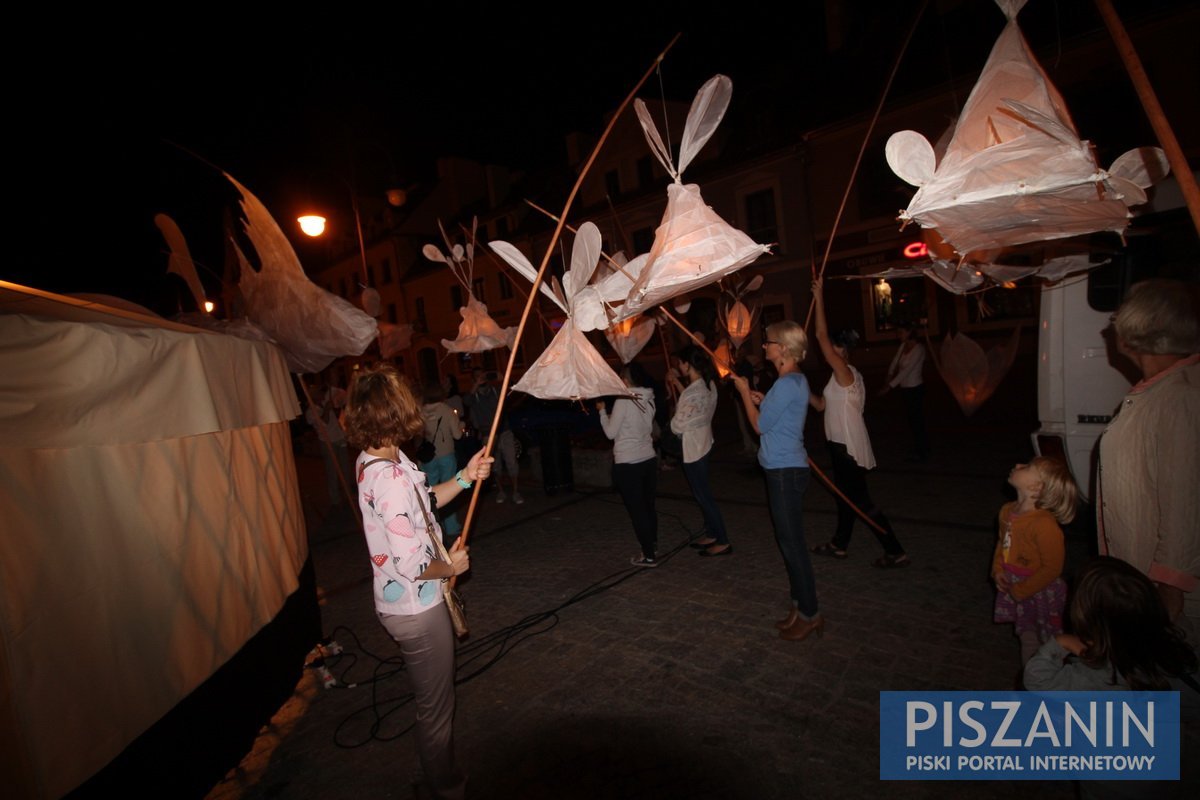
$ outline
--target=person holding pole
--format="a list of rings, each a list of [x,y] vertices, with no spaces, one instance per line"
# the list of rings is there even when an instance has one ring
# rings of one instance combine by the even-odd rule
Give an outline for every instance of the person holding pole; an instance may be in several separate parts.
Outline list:
[[[637,362],[625,366],[620,376],[632,395],[615,399],[610,415],[604,400],[596,401],[601,426],[606,436],[614,442],[612,478],[614,487],[620,495],[633,524],[642,552],[630,561],[635,567],[656,568],[657,518],[655,503],[657,484],[658,461],[652,438],[656,404],[648,375]]]
[[[766,394],[752,390],[746,377],[734,373],[732,378],[750,424],[760,435],[758,460],[764,471],[768,500],[776,541],[784,561],[789,581],[791,605],[788,615],[775,623],[782,639],[799,642],[815,632],[820,637],[824,628],[824,619],[819,610],[812,566],[805,540],[803,522],[803,501],[810,473],[804,441],[804,427],[811,396],[808,383],[799,366],[807,353],[807,338],[802,326],[792,321],[782,321],[766,327],[765,356],[778,370],[779,377]]]
[[[814,547],[812,552],[845,560],[856,516],[853,506],[861,509],[884,550],[884,555],[871,563],[878,568],[908,567],[911,562],[885,515],[872,503],[866,483],[866,472],[876,464],[863,415],[866,398],[865,383],[861,374],[848,360],[849,351],[858,343],[859,335],[851,329],[841,330],[832,338],[828,332],[823,295],[823,279],[819,277],[813,280],[815,319],[815,334],[823,355],[833,371],[822,397],[813,399],[813,407],[825,413],[825,431],[836,487],[845,497],[837,496],[838,519],[836,531],[831,541]]]
[[[393,366],[380,365],[359,371],[352,382],[343,418],[350,443],[363,450],[356,462],[358,497],[371,566],[375,610],[383,627],[399,645],[415,697],[417,745],[425,779],[435,798],[463,798],[467,778],[457,763],[453,741],[455,639],[449,615],[444,609],[443,582],[470,569],[468,552],[460,537],[449,551],[449,561],[439,560],[433,538],[443,535],[432,512],[490,474],[493,459],[480,451],[451,479],[429,486],[424,475],[400,447],[424,430],[420,402]]]
[[[708,459],[713,445],[712,422],[718,400],[717,373],[712,358],[699,346],[694,344],[684,347],[677,355],[677,369],[688,382],[686,389],[673,370],[667,377],[669,383],[677,390],[679,397],[675,413],[670,422],[671,430],[682,437],[683,453],[683,470],[694,497],[701,509],[705,535],[691,544],[699,550],[699,555],[712,557],[732,554],[732,546],[728,538],[723,517],[712,493],[709,478]]]

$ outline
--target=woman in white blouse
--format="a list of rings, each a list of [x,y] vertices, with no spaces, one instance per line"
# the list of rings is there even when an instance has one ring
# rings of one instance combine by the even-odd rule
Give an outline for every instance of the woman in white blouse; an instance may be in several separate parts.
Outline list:
[[[832,337],[828,333],[823,296],[823,281],[819,278],[813,282],[815,312],[815,334],[823,355],[833,372],[821,398],[814,396],[810,401],[814,408],[825,413],[824,424],[828,450],[832,461],[835,482],[839,490],[874,523],[870,528],[884,549],[884,555],[873,562],[873,566],[881,568],[906,567],[911,563],[885,515],[871,501],[866,482],[866,472],[876,465],[863,414],[867,391],[861,373],[849,363],[848,353],[858,342],[858,334],[852,330],[844,330]],[[837,497],[838,521],[836,531],[831,541],[813,548],[814,553],[845,560],[856,516],[855,511],[842,498]]]
[[[656,567],[657,517],[655,505],[658,465],[652,434],[655,414],[654,394],[644,368],[632,362],[622,370],[621,377],[633,397],[616,398],[610,415],[603,400],[595,403],[605,436],[614,441],[612,481],[631,518],[642,554],[631,559],[633,566]]]
[[[723,518],[713,496],[709,481],[708,457],[713,444],[712,421],[718,400],[717,373],[711,358],[697,345],[688,345],[677,354],[677,370],[687,382],[686,388],[675,374],[669,372],[668,379],[680,394],[671,423],[671,430],[682,437],[683,455],[683,470],[695,499],[700,507],[704,525],[704,535],[692,543],[701,556],[720,556],[732,554],[732,546],[728,538]]]

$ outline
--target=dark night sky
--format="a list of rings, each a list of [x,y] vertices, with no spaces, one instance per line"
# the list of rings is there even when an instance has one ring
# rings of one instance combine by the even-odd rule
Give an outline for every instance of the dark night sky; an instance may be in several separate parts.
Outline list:
[[[352,157],[360,191],[378,191],[395,163],[401,185],[430,179],[437,155],[458,155],[515,166],[563,163],[565,133],[578,128],[594,132],[676,31],[684,34],[662,66],[666,96],[688,101],[704,79],[720,71],[734,78],[732,113],[767,102],[786,109],[802,128],[873,107],[919,2],[845,3],[845,47],[830,60],[824,55],[825,3],[802,0],[782,15],[777,4],[715,2],[621,3],[571,4],[533,13],[524,4],[476,6],[421,2],[398,4],[390,11],[339,10],[310,22],[288,19],[281,10],[271,22],[205,4],[169,21],[141,16],[71,19],[66,32],[30,25],[36,54],[13,73],[17,147],[11,149],[14,198],[22,208],[18,255],[0,277],[55,291],[107,291],[149,304],[162,285],[166,259],[151,218],[161,210],[177,218],[198,259],[219,248],[221,215],[234,198],[217,173],[188,150],[237,176],[281,218],[305,196],[344,194],[333,174],[348,175]],[[927,15],[903,64],[895,94],[957,74],[978,72],[1004,19],[989,0],[942,0],[950,16]],[[1096,23],[1089,0],[1032,0],[1020,20],[1034,47]],[[658,80],[652,77],[641,96],[659,98]],[[1180,6],[1178,2],[1150,0],[1150,6]]]

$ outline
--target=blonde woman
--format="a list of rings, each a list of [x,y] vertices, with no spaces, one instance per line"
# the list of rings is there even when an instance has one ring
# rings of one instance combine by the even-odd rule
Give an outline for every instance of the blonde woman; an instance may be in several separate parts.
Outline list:
[[[804,427],[811,398],[808,382],[799,367],[807,352],[807,338],[801,325],[791,321],[783,321],[768,326],[763,345],[766,359],[775,366],[779,376],[766,395],[752,390],[746,378],[736,375],[732,378],[750,422],[761,437],[758,458],[765,475],[768,499],[776,539],[789,579],[791,605],[788,615],[776,623],[782,639],[799,642],[815,632],[821,636],[825,622],[819,611],[814,577],[803,528],[803,500],[809,477],[808,459],[804,441]]]

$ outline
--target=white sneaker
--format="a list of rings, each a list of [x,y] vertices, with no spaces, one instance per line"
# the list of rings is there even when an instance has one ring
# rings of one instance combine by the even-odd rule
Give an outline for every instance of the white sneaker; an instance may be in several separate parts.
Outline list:
[[[497,491],[496,502],[497,504],[501,504],[505,502],[506,498],[503,492]]]
[[[525,503],[523,496],[518,493],[514,492],[512,498],[513,502],[518,505]]]
[[[643,555],[639,555],[632,558],[630,562],[633,566],[645,568],[654,568],[658,566],[657,560],[653,558],[648,558]]]

